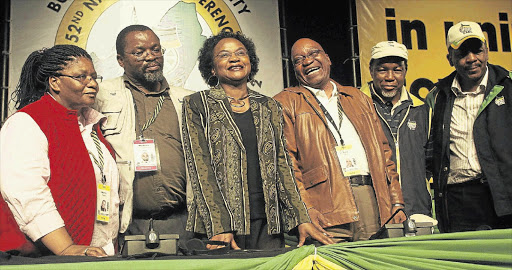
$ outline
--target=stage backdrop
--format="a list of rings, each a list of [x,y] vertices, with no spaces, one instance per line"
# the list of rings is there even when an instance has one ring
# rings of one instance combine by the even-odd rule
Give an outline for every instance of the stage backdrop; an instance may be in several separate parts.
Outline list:
[[[206,38],[224,29],[232,31],[241,31],[254,40],[260,60],[260,70],[249,87],[264,94],[272,96],[283,89],[278,9],[277,0],[260,0],[256,1],[238,0],[153,0],[11,0],[11,45],[9,80],[9,99],[18,81],[22,66],[26,58],[32,51],[58,44],[73,44],[86,49],[93,57],[96,71],[106,79],[122,75],[123,70],[116,61],[115,42],[117,34],[125,27],[132,24],[143,24],[152,28],[160,38],[162,45],[166,48],[164,70],[165,75],[170,84],[197,91],[207,88],[197,69],[197,57],[199,49]],[[12,103],[9,112],[13,112]]]
[[[362,85],[371,80],[369,65],[371,48],[378,42],[388,40],[393,40],[403,44],[408,48],[409,56],[407,78],[407,89],[421,98],[425,97],[431,87],[441,78],[446,76],[454,70],[447,61],[446,34],[450,26],[464,20],[479,22],[488,39],[489,53],[489,63],[501,65],[509,71],[512,67],[511,36],[512,8],[512,1],[508,0],[422,0],[418,1],[402,0],[356,0],[361,76]]]

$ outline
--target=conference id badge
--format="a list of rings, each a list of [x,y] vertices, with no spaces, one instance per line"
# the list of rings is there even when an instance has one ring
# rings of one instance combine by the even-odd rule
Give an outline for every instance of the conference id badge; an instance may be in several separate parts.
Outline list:
[[[158,166],[158,160],[156,152],[156,148],[154,139],[140,139],[138,140],[134,140],[133,145],[134,149],[134,153],[135,171],[137,172],[141,172],[156,171]]]
[[[354,152],[351,144],[347,145],[336,146],[336,150],[344,176],[350,176],[359,175],[361,174],[361,170],[358,165],[356,160],[355,157],[356,156]]]
[[[110,204],[110,186],[99,183],[98,182],[97,191],[97,209],[96,220],[102,222],[107,223],[109,222]]]

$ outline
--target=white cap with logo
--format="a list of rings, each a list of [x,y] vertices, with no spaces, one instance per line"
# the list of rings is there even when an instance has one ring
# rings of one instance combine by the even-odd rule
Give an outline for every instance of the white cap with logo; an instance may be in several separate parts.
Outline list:
[[[404,45],[399,43],[395,41],[384,41],[377,43],[371,50],[371,59],[379,59],[385,57],[394,56],[404,58],[406,61],[408,58],[408,54],[407,49]]]
[[[462,43],[468,39],[472,38],[476,38],[481,40],[483,42],[487,41],[483,33],[479,24],[474,22],[466,21],[461,21],[450,28],[447,35],[447,48],[451,47],[454,49],[458,49]]]

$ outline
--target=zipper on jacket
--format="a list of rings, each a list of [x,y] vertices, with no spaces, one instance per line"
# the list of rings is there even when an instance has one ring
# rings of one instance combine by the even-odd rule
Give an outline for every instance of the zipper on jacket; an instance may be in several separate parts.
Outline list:
[[[325,127],[331,135],[335,143],[335,147],[333,149],[331,146],[331,153],[335,152],[334,153],[334,158],[338,161],[337,164],[339,171],[343,174],[343,170],[336,150],[337,142],[337,141],[334,135],[330,129],[328,124],[317,109],[313,106],[311,102],[309,101],[308,96],[303,93],[299,93],[313,110],[320,119],[324,124]],[[358,217],[359,217],[359,212],[356,203],[355,197],[353,193],[353,192],[351,192],[352,198]],[[347,176],[343,175],[348,181],[348,186],[349,186],[351,191],[352,191],[352,187],[349,181]],[[329,187],[329,193],[332,194],[332,184]],[[337,101],[340,105],[341,103],[339,96],[337,97]],[[356,129],[356,133],[358,134],[359,138],[361,138],[359,134]],[[361,140],[363,147],[364,150],[364,145]],[[347,118],[350,122],[350,120],[347,115]],[[331,183],[334,180],[332,179],[331,179]],[[365,155],[366,153],[366,148],[365,150]],[[368,159],[367,155],[366,158]],[[353,221],[355,221],[354,218]]]
[[[400,129],[403,124],[407,118],[410,111],[410,107],[413,105],[408,105],[407,111],[404,117],[398,127],[397,132],[397,137],[394,136],[391,131],[391,128],[387,122],[381,114],[377,109],[376,105],[374,103],[374,106],[378,116],[385,122],[394,140],[395,145],[396,169],[399,176],[399,182],[401,187],[400,167],[400,156],[399,143],[399,139]]]

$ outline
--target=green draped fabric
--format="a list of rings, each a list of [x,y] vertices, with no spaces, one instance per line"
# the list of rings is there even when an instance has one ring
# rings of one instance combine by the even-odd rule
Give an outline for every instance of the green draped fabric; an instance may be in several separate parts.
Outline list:
[[[498,230],[429,235],[404,238],[395,238],[380,240],[350,243],[319,247],[316,252],[323,257],[337,264],[350,269],[500,269],[512,269],[512,229]]]
[[[292,269],[305,258],[314,253],[335,264],[348,269],[470,269],[512,269],[512,229],[498,230],[429,235],[347,243],[319,247],[305,246],[274,257],[269,257],[245,259],[194,259],[164,260],[134,260],[52,264],[0,266],[1,269],[126,269],[134,270],[139,269],[222,269]]]

